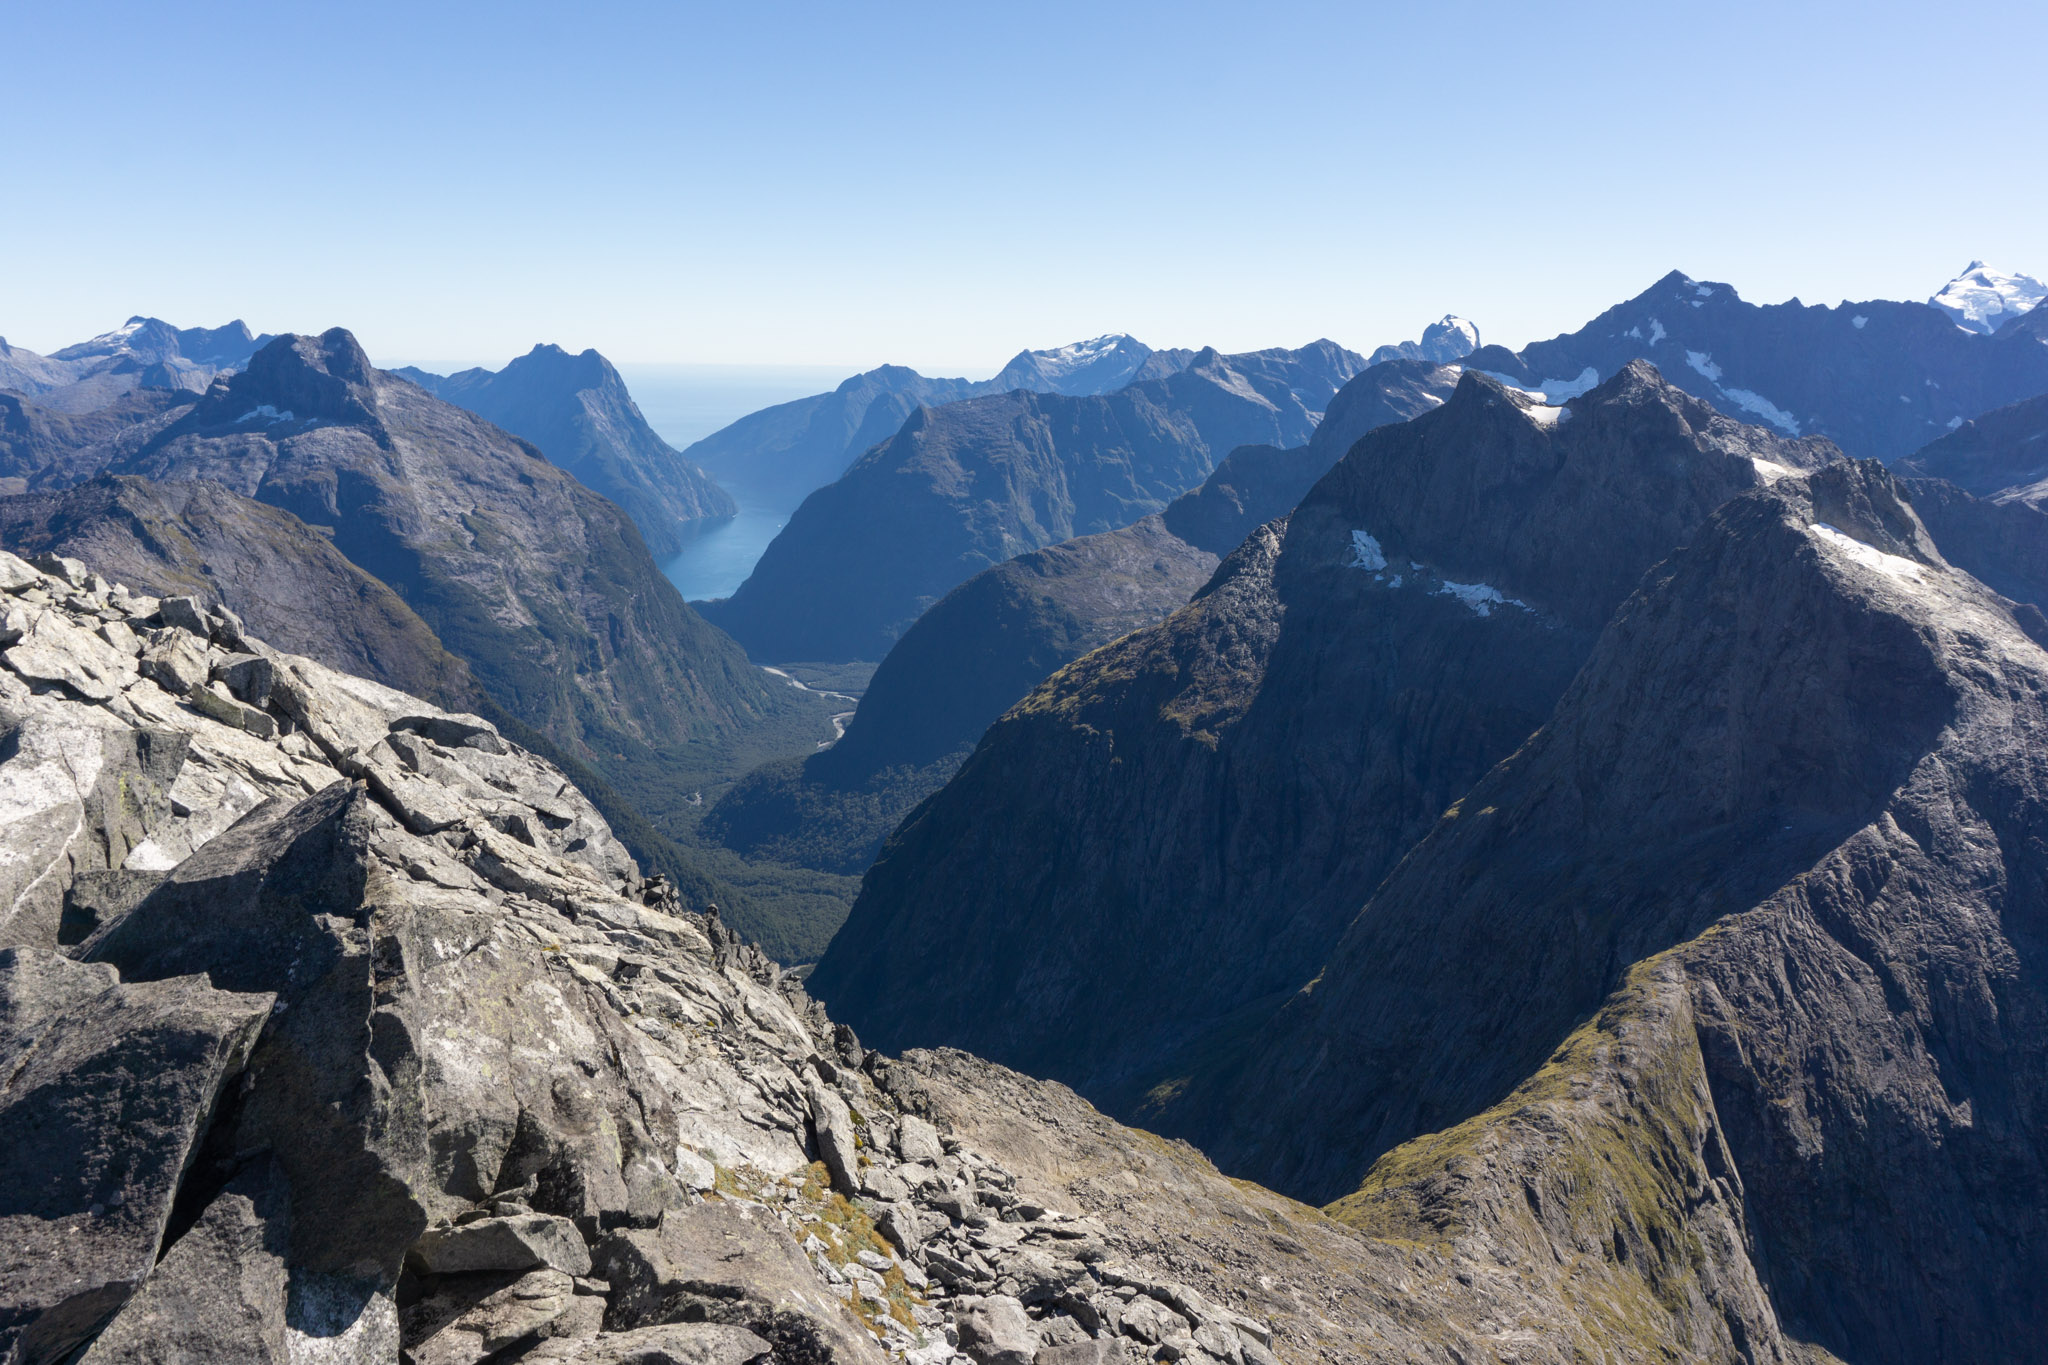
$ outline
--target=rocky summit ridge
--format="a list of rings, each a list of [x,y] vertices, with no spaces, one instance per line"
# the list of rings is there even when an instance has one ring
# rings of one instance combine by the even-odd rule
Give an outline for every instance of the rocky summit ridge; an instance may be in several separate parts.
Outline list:
[[[0,1357],[12,1362],[144,1360],[946,1361],[982,1342],[1028,1359],[1111,1359],[1118,1320],[1156,1339],[1212,1342],[1217,1360],[1269,1360],[1270,1326],[1129,1262],[1102,1221],[1049,1208],[1002,1166],[891,1097],[917,1096],[923,1062],[870,1057],[752,947],[639,871],[575,787],[484,723],[267,647],[227,612],[127,593],[70,559],[2,556],[6,913],[0,920],[0,1123],[11,1157],[0,1204]]]

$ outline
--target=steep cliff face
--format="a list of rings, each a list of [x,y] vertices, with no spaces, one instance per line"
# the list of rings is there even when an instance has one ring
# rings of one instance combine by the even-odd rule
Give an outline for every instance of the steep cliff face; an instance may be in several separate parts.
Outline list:
[[[0,816],[4,904],[0,919],[0,1234],[0,1357],[25,1364],[187,1359],[283,1362],[814,1365],[1183,1361],[1195,1365],[1385,1360],[1822,1359],[1786,1336],[1732,1236],[1682,1243],[1609,1236],[1608,1212],[1642,1207],[1640,1185],[1577,1166],[1569,1203],[1474,1202],[1455,1238],[1401,1186],[1337,1219],[1218,1172],[1190,1148],[1117,1126],[1066,1090],[957,1053],[869,1053],[766,960],[637,869],[573,785],[483,723],[275,650],[189,600],[142,598],[69,561],[42,572],[0,553],[0,779],[15,798]],[[1520,1166],[1565,1168],[1592,1119],[1571,1115],[1553,1132],[1496,1124]],[[1687,1190],[1694,1225],[1740,1233],[1725,1177]],[[1655,1162],[1685,1135],[1676,1123],[1631,1136]],[[1439,1195],[1471,1168],[1456,1158],[1412,1174]],[[1582,1109],[1645,1093],[1574,1085]]]
[[[1192,604],[1173,618],[1068,665],[996,724],[952,783],[909,818],[872,869],[851,917],[811,980],[835,1011],[886,1045],[948,1042],[1073,1083],[1117,1113],[1140,1113],[1147,1091],[1189,1075],[1316,971],[1368,890],[1451,802],[1541,724],[1636,579],[1729,496],[1833,455],[1825,442],[1788,442],[1722,417],[1637,365],[1563,409],[1541,407],[1468,373],[1450,402],[1419,420],[1367,434],[1281,526],[1255,534]]]
[[[1891,479],[1874,465],[1839,465],[1807,479],[1789,477],[1730,504],[1625,603],[1547,724],[1452,806],[1360,910],[1327,963],[1233,1066],[1193,1080],[1168,1108],[1230,1168],[1317,1198],[1354,1186],[1383,1151],[1502,1101],[1538,1068],[1562,1074],[1535,1084],[1554,1103],[1592,1059],[1577,1022],[1604,1009],[1602,1050],[1637,1075],[1680,1074],[1712,1097],[1705,1160],[1744,1207],[1749,1256],[1786,1320],[1850,1360],[2012,1357],[2038,1338],[2048,1150],[2035,1116],[2048,1096],[2048,1010],[2037,959],[2048,923],[2040,849],[2048,779],[2048,657],[2013,617],[2010,604],[1946,563]],[[1376,1193],[1413,1153],[1374,1166],[1365,1188]]]
[[[1071,397],[1015,391],[917,411],[891,439],[864,454],[837,482],[805,499],[736,594],[702,609],[759,658],[813,660],[879,659],[928,606],[982,569],[1043,546],[1130,524],[1200,483],[1224,454],[1240,445],[1298,446],[1307,442],[1327,402],[1363,363],[1326,343],[1297,352],[1261,352],[1227,358],[1206,350],[1183,369],[1103,396]]]
[[[230,608],[257,634],[284,649],[316,658],[332,667],[451,707],[474,711],[482,697],[466,665],[448,653],[424,622],[384,584],[364,572],[291,513],[237,495],[215,483],[198,481],[159,483],[133,476],[102,476],[68,490],[0,499],[0,545],[21,555],[58,554],[101,566],[105,575],[155,597],[191,596]]]
[[[337,328],[321,336],[280,338],[116,469],[158,480],[209,480],[331,533],[335,548],[400,594],[505,710],[633,794],[658,783],[664,755],[732,736],[803,706],[801,697],[762,678],[728,639],[697,617],[660,575],[633,524],[619,509],[497,427],[404,381],[372,369],[351,335]]]
[[[439,397],[474,412],[537,446],[548,459],[628,512],[655,556],[672,555],[680,548],[682,528],[692,522],[736,515],[738,505],[703,469],[668,446],[647,423],[614,365],[593,349],[573,355],[554,345],[538,345],[497,372],[474,368],[445,377],[413,372],[407,375]]]

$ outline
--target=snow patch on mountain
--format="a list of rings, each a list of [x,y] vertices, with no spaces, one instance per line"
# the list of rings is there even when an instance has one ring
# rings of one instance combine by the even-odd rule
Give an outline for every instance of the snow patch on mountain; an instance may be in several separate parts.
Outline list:
[[[1116,351],[1120,345],[1132,340],[1127,334],[1115,333],[1104,335],[1052,349],[1034,351],[1030,353],[1038,359],[1043,370],[1053,376],[1069,374],[1096,362]]]
[[[1346,566],[1373,571],[1385,570],[1388,562],[1382,547],[1375,537],[1363,530],[1352,530],[1351,535],[1351,547],[1352,557]]]
[[[1816,541],[1831,548],[1850,560],[1864,567],[1876,570],[1888,576],[1916,583],[1921,582],[1925,566],[1906,558],[1878,550],[1826,523],[1816,522],[1806,529]]]
[[[2048,297],[2048,284],[2027,275],[2002,272],[1979,261],[1972,261],[1966,270],[1928,300],[1931,305],[1949,315],[1960,328],[1988,335],[2012,318],[2029,311]]]
[[[1736,407],[1771,424],[1787,435],[1800,436],[1800,424],[1794,416],[1768,399],[1752,390],[1723,387],[1720,382],[1725,373],[1708,352],[1687,351],[1687,365],[1714,386],[1717,393]]]
[[[1437,590],[1438,595],[1451,595],[1465,604],[1476,616],[1489,617],[1496,608],[1506,605],[1527,608],[1526,604],[1516,599],[1507,598],[1497,589],[1487,584],[1470,584],[1444,580]]]
[[[1590,391],[1600,383],[1598,371],[1589,365],[1574,379],[1543,379],[1532,386],[1503,373],[1483,370],[1479,372],[1508,388],[1541,399],[1548,404],[1557,405]]]

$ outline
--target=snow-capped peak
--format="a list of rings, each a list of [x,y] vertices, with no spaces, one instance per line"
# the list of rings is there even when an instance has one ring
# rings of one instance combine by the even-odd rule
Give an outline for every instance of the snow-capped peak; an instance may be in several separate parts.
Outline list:
[[[118,350],[144,326],[148,320],[139,316],[133,316],[120,327],[93,337],[80,345],[97,349]]]
[[[1131,339],[1127,334],[1113,333],[1051,349],[1030,352],[1038,359],[1041,367],[1050,373],[1067,372],[1091,364],[1116,350]]]
[[[1983,261],[1972,261],[1966,270],[1930,299],[1930,304],[1946,313],[1963,329],[1986,334],[1994,332],[2013,317],[2029,311],[2048,297],[2048,284],[2024,274],[2009,274],[1988,266]]]

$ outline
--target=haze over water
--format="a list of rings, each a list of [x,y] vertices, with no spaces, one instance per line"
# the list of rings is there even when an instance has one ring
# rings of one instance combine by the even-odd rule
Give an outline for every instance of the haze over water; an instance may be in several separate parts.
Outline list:
[[[662,438],[680,450],[745,415],[763,408],[832,388],[854,369],[779,366],[622,364],[618,367],[643,415]],[[725,484],[741,508],[737,517],[701,524],[680,553],[660,565],[664,573],[688,601],[727,596],[741,584],[793,509],[764,502],[742,485]]]

